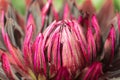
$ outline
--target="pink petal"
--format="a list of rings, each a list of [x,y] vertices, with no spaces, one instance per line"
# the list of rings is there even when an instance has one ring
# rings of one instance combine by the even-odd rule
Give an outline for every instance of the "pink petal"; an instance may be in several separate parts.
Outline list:
[[[16,63],[22,70],[26,72],[25,68],[22,66],[24,66],[19,59],[20,55],[19,57],[20,54],[17,50],[11,43],[7,34],[6,32],[5,34],[4,27],[4,22],[3,24],[4,20],[4,11],[2,11],[2,19],[1,17],[2,23],[2,33],[3,39],[5,44],[8,49],[9,52],[12,56],[16,62]]]
[[[95,15],[93,15],[92,18],[92,24],[97,34],[98,32],[100,35],[100,27],[99,27],[97,19]]]
[[[52,2],[52,0],[48,0],[46,4],[42,9],[42,27],[40,31],[42,30],[45,22],[45,20],[47,13],[48,12]]]
[[[70,14],[70,10],[68,4],[66,2],[64,9],[63,19],[65,19],[69,18]]]
[[[50,35],[51,38],[49,39],[51,39],[49,43],[48,44],[47,53],[48,51],[48,60],[50,63],[50,73],[51,75],[55,74],[57,70],[61,67],[61,62],[62,64],[61,60],[61,56],[60,51],[61,47],[60,42],[60,34],[57,32],[55,33],[51,36]]]
[[[1,57],[2,59],[2,67],[5,73],[10,80],[15,80],[15,78],[12,71],[10,67],[10,64],[8,59],[6,55],[6,54],[3,53]]]
[[[34,44],[35,49],[34,54],[34,69],[37,75],[38,75],[43,67],[44,71],[43,73],[46,73],[46,67],[45,56],[42,50],[43,46],[42,43],[43,39],[43,35],[40,33],[37,37]]]
[[[72,80],[70,76],[69,72],[66,67],[61,67],[58,72],[57,76],[56,76],[55,80]]]
[[[58,13],[54,8],[53,6],[53,10],[54,18],[57,22],[59,19],[59,14]]]
[[[112,61],[114,57],[115,53],[114,54],[115,50],[115,47],[116,35],[114,26],[112,24],[112,26],[109,33],[104,45],[104,53],[103,51],[104,56],[103,61],[104,59],[105,63],[110,64]]]
[[[29,14],[27,22],[27,26],[26,31],[26,33],[30,25],[34,26],[33,27],[33,31],[34,31],[36,27],[33,16],[31,15],[33,14]]]
[[[95,15],[94,16],[93,14],[92,18],[91,22],[92,20],[92,25],[95,30],[95,34],[94,34],[96,46],[97,47],[97,51],[99,54],[102,50],[101,51],[102,46],[102,42],[101,33],[100,27],[99,27],[97,19]]]
[[[31,40],[33,32],[33,26],[31,25],[30,24],[27,28],[27,30],[24,41],[23,45],[24,59],[26,66],[29,66],[31,69],[33,64],[32,62],[33,58],[32,59],[32,54],[31,49],[32,51],[31,46],[32,48],[31,44]]]
[[[102,64],[100,62],[96,62],[92,64],[88,69],[83,79],[84,80],[98,80],[99,78],[102,74]]]
[[[94,61],[96,58],[96,52],[97,54],[96,50],[96,46],[95,41],[93,36],[92,31],[90,27],[88,27],[87,37],[88,43],[88,58],[90,58],[90,61]]]

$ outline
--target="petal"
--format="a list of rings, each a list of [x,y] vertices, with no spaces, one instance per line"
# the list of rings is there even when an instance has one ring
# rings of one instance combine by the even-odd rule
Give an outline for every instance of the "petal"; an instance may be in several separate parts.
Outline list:
[[[104,49],[102,57],[103,57],[103,61],[107,64],[106,65],[111,63],[114,57],[115,53],[115,46],[116,34],[113,24],[112,26],[109,33],[104,45]]]
[[[63,19],[65,19],[69,18],[70,14],[69,6],[66,2],[64,9]]]
[[[17,48],[14,47],[11,43],[7,34],[6,32],[5,34],[4,27],[3,21],[5,21],[3,19],[5,18],[2,18],[3,22],[2,20],[2,34],[4,42],[9,52],[16,62],[17,65],[25,72],[26,72],[25,68],[22,66],[25,66],[21,63],[20,56],[21,58],[20,52],[18,52]],[[4,15],[4,10],[2,13],[3,17]]]
[[[108,0],[110,1],[105,0],[105,2],[102,7],[98,14],[97,15],[98,22],[101,28],[101,31],[103,32],[101,32],[103,36],[105,35],[108,30],[108,27],[107,26],[111,19],[115,16],[114,11],[113,0]]]
[[[85,0],[81,7],[77,7],[85,13],[87,12],[87,13],[91,15],[95,12],[95,8],[92,3],[92,0]]]
[[[87,70],[84,76],[83,80],[98,80],[99,78],[102,74],[102,64],[99,62],[94,62]]]
[[[33,60],[32,55],[33,55],[31,51],[32,51],[31,46],[32,48],[31,44],[31,40],[33,32],[33,27],[34,26],[30,25],[27,27],[27,31],[24,39],[23,48],[24,55],[24,59],[26,66],[27,66],[31,68],[33,67]]]
[[[97,54],[96,50],[96,46],[95,41],[93,36],[92,31],[90,27],[88,27],[87,37],[88,43],[88,57],[90,61],[92,61],[96,60],[96,52]]]
[[[29,25],[32,25],[33,26],[33,33],[35,29],[36,28],[35,23],[32,14],[30,14],[28,15],[28,20],[27,20],[27,28],[29,28]],[[26,30],[27,30],[27,29]],[[26,31],[27,32],[27,31]]]
[[[34,44],[35,49],[34,54],[34,69],[37,75],[41,72],[41,69],[43,69],[45,70],[41,73],[46,73],[46,65],[45,56],[42,50],[43,46],[42,43],[43,39],[43,35],[40,33],[37,37]]]
[[[39,34],[42,24],[41,25],[42,22],[41,9],[40,10],[39,0],[32,0],[32,2],[29,8],[28,7],[27,16],[28,18],[31,14],[33,16],[32,20],[34,23],[34,24],[32,23],[30,23],[34,26],[35,23],[35,29],[33,30],[35,30],[34,33],[34,37],[32,38],[34,38]]]
[[[61,51],[60,53],[62,46],[61,48],[60,39],[60,34],[58,33],[56,33],[51,36],[49,37],[52,37],[48,45],[47,52],[48,50],[48,60],[50,64],[50,74],[51,76],[55,75],[57,70],[61,67],[62,63],[61,60]]]
[[[49,11],[52,1],[53,0],[48,0],[46,4],[42,9],[42,25],[41,32],[44,26],[46,16],[48,11]]]
[[[68,71],[66,67],[61,67],[58,72],[57,76],[56,76],[55,80],[72,80]]]
[[[1,57],[2,61],[2,67],[5,73],[10,80],[15,80],[15,76],[12,71],[10,67],[10,64],[8,59],[6,55],[6,54],[3,53]]]
[[[93,15],[92,18],[91,23],[92,21],[92,25],[95,30],[95,32],[94,36],[97,49],[97,52],[98,54],[101,53],[103,45],[102,44],[102,40],[100,27],[99,27],[97,19],[95,15]]]

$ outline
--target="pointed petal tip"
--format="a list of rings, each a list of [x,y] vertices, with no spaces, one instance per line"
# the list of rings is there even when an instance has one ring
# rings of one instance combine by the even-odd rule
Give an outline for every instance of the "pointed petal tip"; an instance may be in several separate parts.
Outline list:
[[[70,12],[69,6],[66,2],[64,9],[63,19],[65,19],[69,18]]]
[[[96,32],[99,33],[100,33],[100,28],[98,24],[97,18],[95,14],[93,14],[92,17],[92,24],[95,29]]]

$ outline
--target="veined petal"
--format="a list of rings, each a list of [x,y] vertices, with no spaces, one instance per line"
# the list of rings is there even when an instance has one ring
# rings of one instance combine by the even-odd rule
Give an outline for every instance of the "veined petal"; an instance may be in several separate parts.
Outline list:
[[[2,67],[5,73],[10,80],[16,80],[15,77],[15,76],[12,71],[10,67],[10,64],[8,59],[6,55],[6,54],[3,53],[1,57],[2,61]]]

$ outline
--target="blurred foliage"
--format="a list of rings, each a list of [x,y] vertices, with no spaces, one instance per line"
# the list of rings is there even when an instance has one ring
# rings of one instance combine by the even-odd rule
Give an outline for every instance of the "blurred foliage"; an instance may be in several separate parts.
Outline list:
[[[104,2],[104,0],[92,0],[93,5],[95,6],[96,10],[99,10]]]
[[[56,10],[59,11],[63,5],[63,0],[53,0],[53,4],[54,4]]]
[[[21,1],[15,0],[11,0],[13,5],[17,11],[18,11],[22,14],[24,15],[25,13],[25,0],[19,0]],[[62,5],[63,7],[63,1],[65,0],[53,0],[53,4],[54,4],[56,10],[60,10],[61,8]],[[96,9],[99,10],[100,9],[102,4],[103,4],[104,0],[92,0],[92,2]],[[115,8],[115,12],[116,10],[117,12],[120,11],[120,0],[113,0]],[[76,0],[77,2],[77,3],[81,5],[85,0]]]
[[[120,11],[120,0],[114,0],[115,9],[116,11]]]
[[[18,0],[20,1],[16,0],[10,0],[12,1],[12,5],[13,5],[15,9],[23,15],[25,14],[25,0]]]

